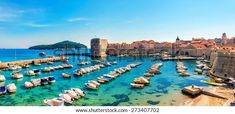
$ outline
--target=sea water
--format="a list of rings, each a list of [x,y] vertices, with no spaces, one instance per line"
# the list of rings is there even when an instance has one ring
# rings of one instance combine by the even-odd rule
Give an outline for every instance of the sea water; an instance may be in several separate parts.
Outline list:
[[[10,83],[15,83],[17,87],[17,92],[14,94],[8,94],[0,96],[0,106],[43,106],[43,100],[58,97],[59,94],[68,89],[78,87],[85,91],[87,95],[84,97],[74,102],[73,105],[78,106],[141,106],[158,105],[162,105],[165,99],[171,94],[178,92],[180,92],[183,87],[191,85],[208,86],[200,82],[200,80],[205,80],[208,78],[205,74],[201,75],[194,74],[194,70],[196,67],[195,61],[184,61],[185,66],[188,67],[187,72],[192,75],[188,77],[180,77],[176,71],[176,61],[166,61],[154,60],[154,58],[148,57],[141,57],[137,58],[125,57],[120,58],[116,57],[112,57],[106,58],[110,61],[116,61],[119,63],[117,65],[113,65],[84,75],[80,77],[73,77],[73,70],[81,68],[90,66],[95,64],[90,64],[83,66],[77,66],[78,61],[83,60],[92,61],[92,59],[88,57],[80,56],[70,56],[69,63],[73,65],[74,67],[70,69],[57,70],[53,72],[47,73],[42,73],[41,75],[37,76],[30,77],[24,76],[24,78],[19,80],[12,79],[10,75],[12,71],[2,71],[1,73],[6,77],[6,81],[0,84],[1,85],[6,85]],[[137,62],[142,62],[142,65],[132,69],[131,71],[123,74],[112,81],[108,83],[101,85],[97,91],[87,90],[83,85],[90,80],[96,80],[98,77],[108,73],[116,68],[123,67],[131,63],[135,63]],[[38,50],[16,49],[2,49],[0,52],[0,61],[5,62],[10,61],[31,59],[35,58],[39,58],[38,53],[42,51]],[[163,66],[159,69],[162,73],[151,78],[150,84],[142,89],[134,89],[130,87],[130,83],[132,83],[134,79],[142,76],[154,63],[163,63]],[[54,76],[57,82],[51,85],[32,88],[33,89],[26,89],[24,86],[24,82],[32,79],[45,77],[46,76]],[[43,64],[40,66],[32,66],[27,69],[22,69],[20,72],[24,74],[26,70],[31,69],[40,69],[44,67],[50,66],[54,66],[62,64],[61,62],[56,62],[52,65]],[[67,73],[71,75],[71,79],[66,79],[60,74]],[[52,55],[56,52],[48,50],[43,52],[45,52],[49,55]]]

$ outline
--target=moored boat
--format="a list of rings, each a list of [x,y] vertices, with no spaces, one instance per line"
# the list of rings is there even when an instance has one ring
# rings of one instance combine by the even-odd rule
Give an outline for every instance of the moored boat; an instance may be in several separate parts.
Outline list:
[[[47,106],[64,106],[64,100],[60,98],[55,98],[51,99],[47,99],[43,100],[44,104]]]
[[[12,75],[12,78],[16,79],[20,79],[24,77],[23,76],[20,72],[16,71],[18,72],[14,72],[10,75]]]
[[[68,94],[72,99],[79,99],[80,98],[80,94],[79,96],[75,91],[70,90],[66,90],[65,89],[64,94]]]
[[[0,95],[6,94],[7,90],[5,86],[0,86]]]
[[[91,83],[85,83],[85,87],[92,90],[97,90],[98,89],[96,85]]]
[[[210,81],[201,80],[201,82],[209,85],[218,86],[224,86],[226,84],[218,83]]]
[[[79,88],[71,88],[71,90],[75,92],[79,95],[83,97],[87,94]]]
[[[55,83],[56,81],[54,76],[49,76],[47,77],[48,79],[49,84]]]
[[[25,82],[24,84],[26,88],[30,88],[34,87],[33,83],[29,82]]]
[[[70,75],[66,73],[62,73],[62,76],[65,78],[71,78],[71,76]]]
[[[8,92],[11,93],[15,93],[17,89],[14,83],[11,83],[6,86],[8,87],[6,87]]]
[[[143,84],[138,84],[132,83],[130,84],[132,88],[144,88],[145,85]]]
[[[4,82],[6,80],[5,76],[0,74],[0,82]]]
[[[65,102],[69,104],[72,104],[73,103],[73,99],[67,94],[59,94],[59,98],[60,96],[63,100]]]

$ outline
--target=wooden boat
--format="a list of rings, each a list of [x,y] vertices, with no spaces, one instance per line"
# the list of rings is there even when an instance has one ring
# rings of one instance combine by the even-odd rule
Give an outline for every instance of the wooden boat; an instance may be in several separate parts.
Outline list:
[[[190,76],[190,74],[185,72],[181,72],[183,73],[179,73],[180,75],[185,77],[186,76]]]
[[[214,82],[201,80],[201,82],[209,85],[218,86],[224,86],[225,84],[218,83]]]
[[[71,76],[70,75],[66,73],[62,73],[62,76],[65,78],[71,78]]]
[[[44,104],[47,106],[64,106],[64,100],[60,98],[55,98],[51,99],[47,99],[43,100]]]
[[[134,83],[139,84],[149,84],[149,80],[145,79],[147,78],[141,77],[140,78],[136,78],[134,81]]]
[[[17,89],[14,83],[11,83],[6,86],[8,87],[6,87],[8,92],[11,93],[15,93]]]
[[[145,85],[143,84],[138,84],[132,83],[130,84],[132,88],[144,88]]]

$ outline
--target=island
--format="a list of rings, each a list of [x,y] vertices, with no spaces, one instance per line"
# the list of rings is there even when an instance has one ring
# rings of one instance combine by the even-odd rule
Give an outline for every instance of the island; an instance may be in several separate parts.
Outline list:
[[[29,49],[42,50],[57,49],[87,49],[87,46],[83,44],[71,41],[66,40],[66,41],[59,42],[54,44],[46,45],[38,45],[30,47],[29,48]]]

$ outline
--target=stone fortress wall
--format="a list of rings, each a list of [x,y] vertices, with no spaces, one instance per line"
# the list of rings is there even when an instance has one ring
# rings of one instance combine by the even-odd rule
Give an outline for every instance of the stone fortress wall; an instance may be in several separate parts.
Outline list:
[[[227,78],[231,77],[235,78],[235,52],[234,50],[232,51],[224,51],[212,52],[211,57],[211,61],[213,65],[211,70],[211,74],[215,76],[223,78]]]

